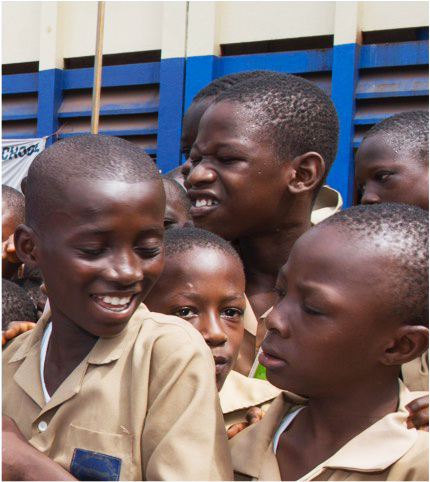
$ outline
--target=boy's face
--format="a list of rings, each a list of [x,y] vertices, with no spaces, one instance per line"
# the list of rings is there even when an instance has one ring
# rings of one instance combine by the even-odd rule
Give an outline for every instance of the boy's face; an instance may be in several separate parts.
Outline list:
[[[16,226],[15,225],[14,217],[12,209],[5,203],[2,203],[2,242],[6,241],[14,232]]]
[[[236,103],[220,102],[209,107],[200,121],[198,135],[191,151],[191,170],[187,177],[188,195],[192,202],[191,214],[195,226],[209,230],[229,240],[239,239],[246,236],[265,233],[279,228],[279,224],[285,221],[284,208],[288,203],[284,172],[291,171],[292,167],[287,161],[280,165],[276,162],[273,149],[260,127],[256,126],[251,114]]]
[[[268,380],[277,387],[311,398],[340,396],[349,390],[354,390],[358,381],[371,378],[378,366],[378,360],[398,322],[391,310],[391,299],[387,274],[390,268],[389,261],[384,259],[382,252],[369,243],[349,239],[333,226],[313,228],[301,237],[294,246],[287,263],[281,270],[276,285],[279,296],[273,309],[266,319],[267,334],[262,344],[263,353],[259,361],[266,367]]]
[[[170,183],[166,182],[165,181],[164,186],[166,197],[166,205],[164,217],[164,227],[166,230],[178,228],[182,228],[185,226],[192,226],[191,217],[186,205],[182,201],[178,195],[176,190],[172,187]]]
[[[59,324],[75,325],[94,336],[114,336],[124,328],[131,316],[160,274],[163,264],[163,227],[164,197],[161,184],[153,181],[131,183],[112,181],[93,181],[72,179],[64,189],[62,202],[47,215],[46,228],[41,236],[35,235],[36,247],[36,263],[42,272],[51,307],[53,319]]]
[[[200,119],[210,104],[213,99],[208,99],[191,103],[183,118],[183,122],[180,143],[180,149],[186,161],[188,159],[191,149],[197,137]]]
[[[410,204],[428,210],[429,206],[428,173],[428,167],[404,153],[396,153],[382,135],[375,134],[362,142],[357,152],[355,162],[355,180],[358,188],[362,193],[361,204],[368,204],[390,202]]]
[[[216,367],[216,379],[218,390],[220,390],[237,357],[243,335],[243,315],[245,308],[245,299],[244,294],[245,282],[242,268],[238,260],[216,249],[191,248],[183,253],[167,257],[162,275],[147,297],[144,301],[148,308],[152,311],[178,316],[190,322],[202,335],[212,352]]]

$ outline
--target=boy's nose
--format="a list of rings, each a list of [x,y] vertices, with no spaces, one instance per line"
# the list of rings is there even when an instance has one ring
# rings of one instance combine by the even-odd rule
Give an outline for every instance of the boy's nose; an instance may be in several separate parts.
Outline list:
[[[285,338],[290,335],[290,329],[288,319],[288,315],[287,310],[283,309],[282,312],[277,305],[273,307],[269,314],[265,317],[265,324],[267,331],[277,332],[281,337]]]
[[[371,189],[371,188],[366,186],[366,189],[365,189],[361,198],[361,204],[366,205],[374,204],[378,204],[381,202],[379,197],[375,190]]]
[[[198,185],[202,183],[210,183],[214,182],[216,178],[216,174],[214,170],[204,161],[200,161],[199,163],[190,166],[190,170],[187,176],[186,181],[190,187]]]
[[[202,317],[199,321],[199,326],[197,327],[195,326],[202,335],[204,339],[208,346],[212,347],[222,345],[226,343],[227,337],[222,328],[219,321],[213,316],[206,317]]]
[[[143,275],[142,260],[134,253],[119,253],[111,260],[111,264],[107,269],[106,276],[108,280],[124,285],[130,285],[138,282],[142,280],[144,276]]]

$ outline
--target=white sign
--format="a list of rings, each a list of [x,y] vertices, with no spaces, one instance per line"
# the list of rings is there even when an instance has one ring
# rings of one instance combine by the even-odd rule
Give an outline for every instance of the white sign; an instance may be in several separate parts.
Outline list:
[[[39,153],[44,150],[47,138],[46,136],[42,138],[28,139],[2,139],[2,183],[16,189],[21,192],[21,180],[25,177],[32,162]]]

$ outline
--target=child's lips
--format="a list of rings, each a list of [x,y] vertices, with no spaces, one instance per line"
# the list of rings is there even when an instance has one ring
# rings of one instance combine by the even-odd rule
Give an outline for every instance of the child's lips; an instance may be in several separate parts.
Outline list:
[[[122,293],[120,294],[92,294],[91,297],[98,305],[107,310],[114,312],[120,312],[127,311],[131,305],[136,295],[132,293]]]
[[[227,365],[229,360],[225,357],[218,356],[214,356],[214,360],[216,369],[216,375],[218,375],[224,370]]]
[[[280,358],[274,354],[267,351],[262,347],[262,351],[263,350],[260,354],[258,358],[259,362],[266,368],[269,369],[273,369],[281,367],[286,365],[286,361],[285,360]]]

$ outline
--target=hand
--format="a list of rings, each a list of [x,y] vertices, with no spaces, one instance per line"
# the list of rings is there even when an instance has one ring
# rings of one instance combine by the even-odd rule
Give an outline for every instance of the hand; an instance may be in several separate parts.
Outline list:
[[[58,480],[76,480],[73,476],[57,463],[50,459],[28,443],[24,436],[12,418],[2,415],[2,480]]]
[[[260,407],[256,406],[257,407],[251,407],[248,411],[246,415],[246,422],[237,423],[231,426],[227,429],[227,435],[228,439],[233,438],[238,433],[249,426],[256,423],[262,419],[265,413]]]
[[[2,417],[2,480],[21,480],[20,466],[19,459],[29,445],[22,433],[17,426],[13,419],[4,415]]]
[[[20,334],[33,329],[36,325],[36,323],[27,321],[14,321],[9,323],[7,329],[2,332],[2,346],[4,346],[6,342],[14,338]]]
[[[411,401],[406,407],[410,414],[406,422],[408,428],[415,428],[429,432],[429,396],[427,395]]]
[[[14,234],[10,235],[8,239],[2,243],[2,260],[3,260],[7,259],[9,263],[17,264],[21,264],[21,261],[16,254],[16,252],[14,242]]]

